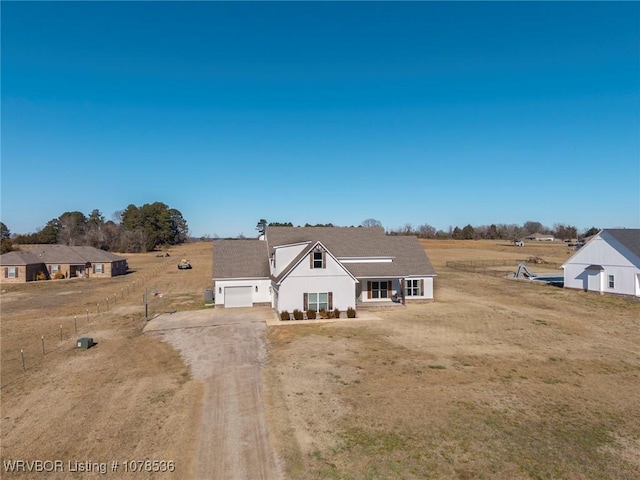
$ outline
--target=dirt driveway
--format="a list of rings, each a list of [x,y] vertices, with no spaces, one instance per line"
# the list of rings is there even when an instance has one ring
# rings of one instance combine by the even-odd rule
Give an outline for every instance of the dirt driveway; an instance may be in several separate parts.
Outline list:
[[[265,308],[247,309],[215,309],[165,314],[150,321],[143,330],[149,335],[158,335],[178,350],[191,369],[193,377],[204,383],[204,392],[198,436],[199,441],[193,464],[195,478],[271,479],[282,478],[280,463],[272,447],[265,418],[264,385],[262,381],[261,367],[266,357],[265,339],[266,320],[275,315],[273,310]]]

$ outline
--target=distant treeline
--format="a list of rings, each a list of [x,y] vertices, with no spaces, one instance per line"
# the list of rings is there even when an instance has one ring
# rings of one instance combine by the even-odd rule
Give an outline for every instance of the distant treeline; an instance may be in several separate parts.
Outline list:
[[[575,226],[556,223],[552,228],[545,226],[539,222],[527,221],[523,225],[513,224],[496,224],[473,226],[469,224],[461,228],[459,226],[451,227],[446,231],[436,229],[427,223],[414,228],[409,223],[398,229],[387,229],[387,235],[415,235],[421,238],[455,239],[460,240],[487,239],[519,240],[529,235],[535,234],[552,235],[557,239],[566,240],[582,238],[597,234],[600,229],[593,227],[580,232]]]
[[[113,220],[107,220],[99,210],[95,209],[87,216],[78,211],[66,212],[56,218],[52,219],[34,233],[11,235],[8,227],[1,221],[2,247],[2,254],[22,244],[60,244],[72,246],[87,245],[106,250],[132,253],[150,251],[164,245],[174,245],[186,242],[188,238],[188,226],[180,211],[160,202],[145,204],[140,207],[131,204],[124,209],[114,213]]]
[[[587,237],[598,233],[599,228],[593,227],[581,232],[574,226],[557,223],[551,228],[535,221],[527,221],[523,225],[513,224],[497,224],[473,226],[469,224],[461,228],[460,226],[450,227],[447,231],[437,229],[427,223],[414,227],[410,223],[395,229],[386,229],[387,235],[409,235],[427,239],[455,239],[460,240],[489,239],[518,240],[535,233],[547,235],[552,235],[556,238],[564,240],[574,239]],[[266,226],[294,226],[292,222],[268,222],[264,219],[260,219],[256,227],[259,234],[263,234]],[[360,223],[359,227],[384,227],[379,220],[369,218]],[[313,225],[306,222],[305,227],[334,227],[333,223]],[[236,238],[246,238],[242,233]]]

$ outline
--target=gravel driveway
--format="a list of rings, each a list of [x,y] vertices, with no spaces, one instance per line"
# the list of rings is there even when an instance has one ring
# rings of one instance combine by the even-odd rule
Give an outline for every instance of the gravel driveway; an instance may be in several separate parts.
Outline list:
[[[194,470],[196,478],[225,479],[274,479],[283,477],[279,461],[271,444],[265,419],[261,367],[265,357],[264,335],[266,330],[266,321],[276,315],[270,308],[243,308],[239,309],[211,309],[162,315],[150,321],[145,328],[145,332],[158,335],[179,350],[191,370],[193,376],[205,385]]]

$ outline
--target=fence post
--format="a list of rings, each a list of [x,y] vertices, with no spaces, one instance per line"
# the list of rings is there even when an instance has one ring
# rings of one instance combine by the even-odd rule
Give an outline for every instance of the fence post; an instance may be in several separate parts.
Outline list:
[[[60,341],[64,340],[63,339],[63,336],[62,325],[60,325]]]
[[[41,337],[42,341],[42,345],[43,357],[46,353],[45,352],[45,348],[44,337],[43,334]]]
[[[74,315],[74,326],[75,332],[77,335],[78,330],[77,329],[77,315]]]
[[[22,359],[23,371],[26,371],[26,368],[24,356],[24,351],[25,350],[21,349],[21,355]]]

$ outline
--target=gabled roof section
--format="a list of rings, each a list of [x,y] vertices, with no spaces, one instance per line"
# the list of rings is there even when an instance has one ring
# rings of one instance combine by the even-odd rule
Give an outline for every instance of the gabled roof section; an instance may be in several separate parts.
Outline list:
[[[600,233],[607,233],[623,245],[630,251],[640,259],[640,229],[605,229]]]
[[[266,237],[270,250],[276,246],[299,243],[320,241],[335,257],[355,257],[384,256],[384,240],[386,236],[384,229],[379,227],[266,227]]]
[[[126,258],[121,256],[116,255],[110,252],[93,247],[87,246],[76,246],[71,248],[77,253],[84,258],[93,263],[103,262],[108,263],[116,261],[126,260]]]
[[[269,278],[270,272],[269,273],[268,253],[266,241],[256,240],[213,240],[213,279],[246,278]]]
[[[271,253],[273,248],[280,245],[300,243],[307,241],[320,242],[335,258],[392,258],[393,262],[367,263],[350,263],[343,265],[356,277],[369,277],[384,276],[401,278],[409,276],[435,276],[435,270],[416,236],[386,236],[384,229],[379,227],[268,227],[265,232]]]
[[[588,240],[585,245],[574,253],[563,263],[562,267],[572,262],[574,258],[579,257],[583,251],[588,248],[591,243],[597,238],[601,238],[610,245],[612,244],[606,240],[607,235],[613,238],[625,247],[635,256],[640,259],[640,229],[603,229]]]
[[[46,244],[40,245],[33,245],[29,247],[29,252],[33,254],[39,258],[41,262],[47,263],[83,265],[87,263],[108,263],[125,260],[126,258],[114,254],[91,246],[73,246]]]
[[[298,254],[280,274],[276,277],[271,277],[275,283],[279,283],[288,275],[289,275],[298,264],[318,246],[319,246],[341,266],[346,273],[350,276],[357,282],[357,280],[350,270],[345,267],[321,242],[317,241],[317,242],[311,244]]]
[[[401,278],[416,276],[435,276],[436,272],[425,251],[417,237],[413,236],[386,236],[383,238],[384,250],[394,257],[393,262],[376,263],[346,264],[350,271],[357,277],[379,277],[383,276]]]
[[[1,255],[0,258],[0,265],[5,266],[23,266],[44,263],[41,259],[32,253],[27,251],[12,251]]]

